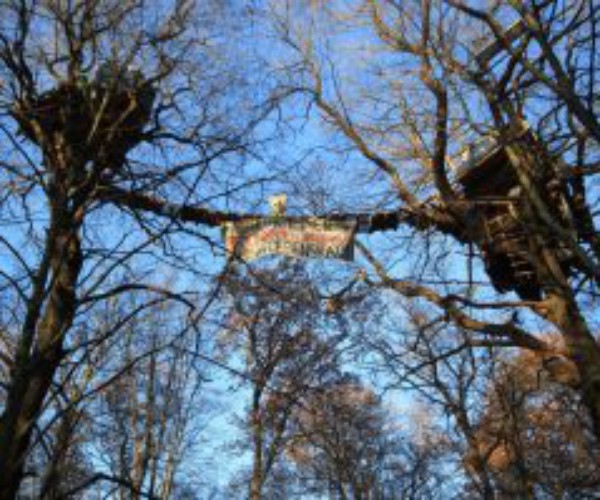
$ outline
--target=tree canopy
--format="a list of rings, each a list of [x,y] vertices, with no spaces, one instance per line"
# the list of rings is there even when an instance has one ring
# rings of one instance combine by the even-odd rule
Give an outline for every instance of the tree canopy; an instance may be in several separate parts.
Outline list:
[[[82,498],[93,492],[121,498],[206,498],[234,494],[255,499],[298,495],[364,499],[477,495],[486,498],[584,495],[598,487],[598,440],[600,436],[600,352],[597,308],[600,261],[598,229],[600,8],[593,0],[464,1],[460,0],[210,1],[176,0],[6,0],[0,3],[0,130],[4,138],[0,178],[0,497]],[[267,254],[248,262],[228,249],[217,229],[262,221],[268,226],[293,222],[299,231],[315,221],[346,226],[355,245],[355,263]],[[252,464],[226,471],[228,483],[200,472],[202,459],[227,464],[239,454]],[[207,430],[215,418],[231,435],[230,449],[216,449]],[[267,214],[268,196],[286,193],[289,207]],[[222,415],[238,418],[238,430],[223,422]]]

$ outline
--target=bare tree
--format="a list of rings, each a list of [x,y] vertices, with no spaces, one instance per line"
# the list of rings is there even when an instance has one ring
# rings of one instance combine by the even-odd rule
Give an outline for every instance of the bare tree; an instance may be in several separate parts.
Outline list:
[[[132,324],[124,334],[124,339],[115,346],[110,364],[117,368],[124,365],[128,369],[102,392],[102,399],[92,407],[97,414],[94,427],[89,426],[94,439],[88,446],[102,456],[110,475],[124,481],[119,487],[119,498],[138,498],[145,497],[165,499],[171,498],[176,488],[187,484],[180,467],[185,458],[196,448],[194,441],[199,423],[207,412],[197,415],[197,410],[203,403],[200,397],[200,386],[203,381],[202,376],[194,366],[194,356],[188,351],[189,341],[186,334],[173,338],[168,331],[176,327],[173,321],[169,322],[168,314],[155,312]]]
[[[34,431],[50,398],[61,391],[54,386],[60,366],[82,360],[69,358],[117,333],[136,315],[155,302],[175,301],[185,305],[189,312],[195,309],[197,295],[170,289],[153,276],[158,262],[181,259],[171,240],[175,230],[181,231],[178,220],[218,225],[221,216],[204,207],[204,198],[219,198],[243,185],[221,182],[238,167],[251,142],[251,131],[270,107],[253,106],[261,100],[257,92],[246,100],[240,57],[234,63],[226,50],[234,50],[235,28],[228,32],[236,18],[228,4],[211,2],[196,7],[192,1],[176,0],[151,6],[141,0],[113,1],[11,0],[0,4],[0,104],[2,111],[0,126],[8,147],[1,160],[0,175],[3,191],[0,210],[3,223],[2,246],[2,301],[12,306],[2,320],[2,374],[0,433],[0,498],[14,498],[22,481]],[[86,338],[86,321],[94,310],[126,293],[142,294],[147,299],[92,340]],[[216,35],[231,34],[230,46],[224,49]]]
[[[306,272],[301,262],[289,262],[283,261],[271,269],[251,270],[246,273],[236,273],[229,276],[227,288],[233,299],[230,324],[222,340],[229,350],[237,344],[243,349],[248,379],[250,383],[250,402],[246,424],[252,451],[252,472],[249,482],[249,498],[256,499],[262,498],[279,466],[290,437],[289,423],[292,416],[305,401],[307,395],[337,371],[336,347],[345,332],[328,331],[324,305],[318,290]]]
[[[370,232],[402,228],[405,239],[423,237],[424,258],[399,251],[395,258],[411,261],[402,276],[386,276],[387,259],[377,268],[386,285],[412,299],[423,299],[442,311],[459,328],[488,337],[488,342],[550,352],[553,348],[529,324],[518,321],[522,310],[548,323],[565,338],[566,351],[581,373],[580,390],[600,436],[600,349],[594,336],[592,319],[599,273],[594,209],[597,199],[592,186],[597,175],[597,81],[598,8],[591,1],[495,2],[478,10],[465,2],[368,0],[307,8],[304,2],[286,2],[284,8],[274,8],[275,29],[292,53],[287,77],[319,111],[334,146],[329,151],[351,158],[358,179],[369,180],[353,192],[370,193],[387,182],[387,195],[364,207],[367,212],[384,204],[390,211],[373,213],[365,226]],[[440,283],[435,272],[442,261],[467,270]],[[360,34],[364,42],[350,46],[343,41]],[[464,246],[468,246],[470,258],[464,259]]]
[[[357,377],[346,375],[337,375],[307,397],[304,405],[296,410],[293,417],[294,434],[288,452],[301,478],[302,491],[343,499],[400,498],[419,498],[437,495],[437,481],[440,475],[437,458],[443,453],[443,442],[432,439],[427,442],[418,443],[393,428],[391,418],[374,392],[360,383]]]
[[[485,411],[476,424],[475,440],[480,454],[486,458],[487,466],[495,480],[499,494],[505,498],[543,496],[571,496],[586,495],[597,489],[599,477],[598,460],[598,447],[587,415],[581,412],[581,402],[576,392],[571,388],[579,376],[576,368],[572,362],[563,357],[544,358],[528,352],[522,352],[517,357],[500,364],[485,400]]]
[[[555,354],[522,349],[511,351],[490,345],[483,339],[474,339],[472,332],[455,331],[442,315],[434,315],[426,303],[404,300],[393,304],[405,308],[400,329],[391,327],[384,319],[381,329],[384,333],[374,336],[364,343],[380,357],[381,370],[389,388],[411,391],[419,401],[427,401],[431,419],[438,422],[448,421],[449,453],[446,457],[446,465],[452,463],[466,478],[463,494],[486,498],[521,498],[585,494],[593,489],[598,474],[597,448],[589,416],[582,408],[581,399],[576,390],[579,382],[579,374],[575,364],[564,355],[560,337],[545,337],[545,341],[557,349]]]

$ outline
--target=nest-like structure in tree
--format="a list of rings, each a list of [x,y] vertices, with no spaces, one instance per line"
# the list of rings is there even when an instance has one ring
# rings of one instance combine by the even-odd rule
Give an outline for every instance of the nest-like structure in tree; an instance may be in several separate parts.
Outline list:
[[[155,96],[155,91],[152,85],[143,82],[126,85],[110,80],[106,82],[96,81],[92,83],[61,83],[57,87],[34,98],[23,100],[14,106],[12,113],[19,125],[22,133],[46,153],[51,155],[57,146],[67,148],[72,159],[110,164],[115,168],[124,162],[126,153],[142,140],[144,129],[150,120]]]

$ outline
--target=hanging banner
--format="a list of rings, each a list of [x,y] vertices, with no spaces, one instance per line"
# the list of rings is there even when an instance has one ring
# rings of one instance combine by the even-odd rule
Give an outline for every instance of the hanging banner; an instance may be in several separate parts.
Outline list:
[[[299,257],[312,257],[333,258],[345,260],[353,260],[355,222],[337,221],[329,221],[325,219],[313,219],[299,220],[280,218],[282,219],[259,219],[228,223],[224,227],[224,237],[226,249],[230,255],[235,255],[243,260],[250,261],[265,255],[281,255]]]

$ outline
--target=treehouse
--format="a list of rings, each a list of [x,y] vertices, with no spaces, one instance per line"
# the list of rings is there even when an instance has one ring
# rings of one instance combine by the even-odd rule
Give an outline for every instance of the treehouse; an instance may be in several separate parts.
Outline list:
[[[470,152],[458,175],[458,180],[464,200],[472,203],[474,214],[471,231],[471,240],[479,246],[488,273],[495,288],[500,292],[515,291],[523,300],[540,300],[543,284],[534,264],[539,245],[534,238],[539,238],[539,232],[531,230],[537,222],[532,218],[529,199],[524,192],[506,148],[488,139],[476,145]],[[564,220],[566,205],[564,201],[568,195],[555,170],[548,154],[530,131],[524,131],[517,139],[534,161],[523,158],[523,165],[529,169],[530,177],[540,190],[543,199],[559,220]],[[563,271],[568,272],[569,264],[566,251],[561,249]],[[557,242],[545,241],[545,245],[556,246]]]
[[[116,168],[124,162],[126,153],[141,141],[144,128],[150,119],[155,93],[153,86],[145,80],[140,71],[123,71],[112,63],[106,63],[99,70],[92,81],[62,82],[54,88],[35,97],[21,101],[13,107],[12,114],[20,126],[20,132],[47,152],[59,135],[75,157],[83,161],[95,161],[107,167]]]

